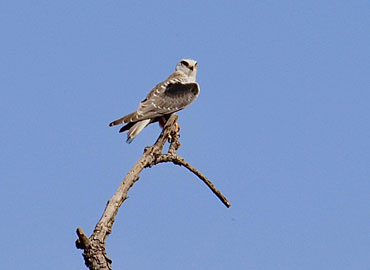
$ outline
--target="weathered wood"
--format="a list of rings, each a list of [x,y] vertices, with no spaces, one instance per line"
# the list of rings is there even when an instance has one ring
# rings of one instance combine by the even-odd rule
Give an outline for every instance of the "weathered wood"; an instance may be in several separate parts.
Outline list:
[[[85,265],[91,270],[111,270],[112,261],[108,256],[105,249],[107,236],[111,233],[114,221],[120,207],[124,201],[128,198],[127,194],[130,189],[139,178],[140,174],[144,168],[153,166],[160,163],[167,162],[171,162],[177,165],[184,166],[200,178],[227,207],[231,206],[227,199],[216,188],[211,181],[181,157],[177,156],[176,152],[180,145],[177,132],[175,129],[175,124],[178,118],[177,114],[173,113],[168,120],[156,142],[153,146],[146,147],[143,154],[127,174],[113,196],[108,202],[102,216],[96,226],[91,236],[87,237],[81,228],[77,229],[78,238],[76,241],[76,248],[84,250],[83,255],[85,261]],[[167,154],[162,154],[163,147],[168,139],[170,143],[169,149]]]

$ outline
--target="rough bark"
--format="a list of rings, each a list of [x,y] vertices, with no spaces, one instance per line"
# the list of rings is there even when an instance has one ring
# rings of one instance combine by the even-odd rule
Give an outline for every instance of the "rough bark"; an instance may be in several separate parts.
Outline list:
[[[111,233],[115,217],[117,215],[119,208],[128,197],[127,195],[129,190],[139,178],[140,173],[144,168],[153,166],[160,163],[170,162],[185,167],[199,177],[223,203],[227,207],[231,206],[228,200],[216,188],[211,181],[206,178],[202,173],[187,162],[181,157],[177,155],[176,151],[180,146],[175,128],[175,124],[178,117],[175,113],[169,119],[166,124],[156,142],[153,146],[146,147],[141,157],[127,174],[113,196],[108,202],[101,218],[97,224],[91,236],[87,237],[81,228],[77,229],[78,240],[76,240],[76,247],[83,250],[83,256],[85,261],[85,265],[91,270],[111,270],[112,260],[108,257],[105,249],[107,236]],[[168,153],[163,154],[162,151],[166,141],[170,142]]]

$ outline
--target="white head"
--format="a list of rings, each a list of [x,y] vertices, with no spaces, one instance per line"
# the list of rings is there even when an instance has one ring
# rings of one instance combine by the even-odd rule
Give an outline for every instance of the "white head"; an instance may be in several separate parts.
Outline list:
[[[182,59],[177,65],[175,70],[183,73],[189,77],[189,81],[194,81],[195,83],[197,71],[197,63],[195,60],[189,59]]]

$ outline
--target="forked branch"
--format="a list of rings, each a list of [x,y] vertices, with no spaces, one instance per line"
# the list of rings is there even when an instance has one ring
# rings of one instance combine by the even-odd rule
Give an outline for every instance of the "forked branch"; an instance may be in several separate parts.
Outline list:
[[[146,147],[142,156],[127,174],[113,196],[108,202],[101,218],[97,224],[91,236],[87,237],[81,228],[77,229],[78,238],[76,241],[76,247],[83,250],[83,256],[85,261],[85,265],[91,270],[111,270],[112,260],[107,256],[105,248],[107,236],[111,233],[115,217],[117,215],[119,208],[126,199],[129,190],[139,178],[140,173],[144,168],[153,166],[160,163],[169,162],[185,167],[199,177],[213,192],[223,203],[226,207],[230,207],[231,205],[224,195],[214,186],[212,182],[205,177],[202,173],[176,154],[176,152],[180,145],[177,134],[174,127],[178,118],[177,114],[172,114],[162,131],[156,142],[153,146]],[[169,140],[170,142],[168,153],[164,154],[162,152],[164,145]]]

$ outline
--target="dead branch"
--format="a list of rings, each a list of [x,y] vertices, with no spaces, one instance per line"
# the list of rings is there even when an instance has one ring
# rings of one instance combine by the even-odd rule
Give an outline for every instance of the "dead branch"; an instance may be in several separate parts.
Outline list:
[[[160,163],[169,162],[185,167],[199,177],[225,205],[227,207],[232,206],[223,194],[215,188],[212,182],[205,177],[202,173],[176,154],[176,152],[180,146],[177,134],[174,127],[178,118],[177,114],[172,114],[162,131],[156,142],[153,146],[146,147],[142,156],[127,174],[113,196],[108,202],[101,218],[97,224],[91,236],[87,237],[81,228],[77,229],[78,238],[76,241],[76,247],[83,250],[83,256],[85,261],[85,265],[91,270],[111,270],[112,260],[108,257],[105,249],[107,236],[111,233],[115,217],[117,215],[119,208],[128,197],[127,195],[129,190],[139,178],[140,173],[144,168],[153,166]],[[164,145],[168,139],[170,142],[168,153],[164,154],[162,152]]]
[[[164,154],[160,155],[155,161],[155,165],[156,164],[167,162],[171,162],[177,165],[186,167],[188,170],[192,172],[199,177],[199,179],[203,181],[212,191],[221,201],[226,207],[230,207],[231,205],[229,201],[227,199],[215,186],[212,182],[197,169],[190,164],[181,157],[175,154],[167,153],[169,154]]]

